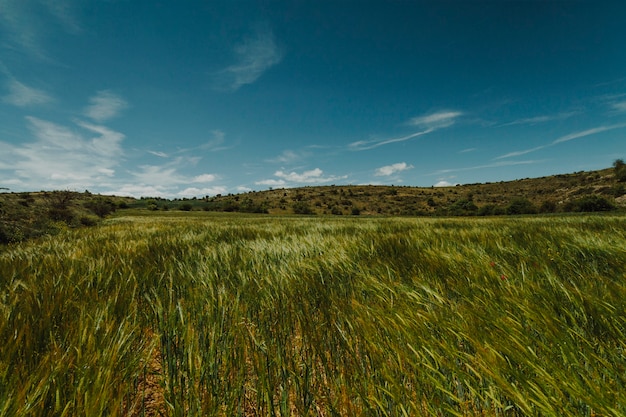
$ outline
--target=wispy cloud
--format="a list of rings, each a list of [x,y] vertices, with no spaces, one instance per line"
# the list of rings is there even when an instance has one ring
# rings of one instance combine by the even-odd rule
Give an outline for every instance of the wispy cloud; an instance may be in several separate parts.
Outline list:
[[[407,124],[424,128],[433,129],[438,129],[451,126],[456,122],[457,118],[463,115],[461,111],[445,110],[421,116],[410,119]]]
[[[82,29],[75,14],[74,2],[66,0],[36,0],[32,1],[14,0],[0,0],[0,27],[7,35],[2,43],[8,48],[22,51],[34,57],[45,60],[49,59],[44,43],[47,34],[54,30],[56,25],[67,33],[74,34],[80,33]],[[35,7],[40,13],[32,13]]]
[[[26,85],[14,79],[8,82],[7,86],[8,90],[8,94],[2,97],[2,101],[9,104],[20,107],[24,107],[33,105],[44,104],[53,101],[52,97],[43,91]]]
[[[564,112],[556,114],[548,115],[542,115],[526,118],[522,118],[506,123],[499,125],[501,127],[517,125],[532,125],[554,121],[560,120],[564,120],[572,117],[581,113],[578,111],[573,111],[569,112]]]
[[[211,138],[206,142],[200,145],[200,149],[204,150],[215,151],[226,149],[223,145],[225,141],[226,134],[222,130],[216,129],[211,132]]]
[[[626,101],[622,101],[620,102],[611,103],[613,104],[611,106],[613,110],[620,113],[625,112],[626,112]]]
[[[411,126],[419,128],[423,130],[406,135],[398,137],[373,140],[365,140],[353,142],[348,145],[348,149],[352,151],[360,151],[373,149],[381,146],[410,140],[414,138],[428,134],[440,129],[452,126],[460,116],[465,113],[458,111],[446,110],[412,118],[405,124]]]
[[[124,99],[108,90],[98,91],[96,95],[90,98],[90,104],[84,109],[84,115],[98,122],[103,122],[117,116],[120,112],[128,107],[127,103]]]
[[[621,124],[607,125],[572,133],[558,138],[549,143],[535,147],[529,149],[511,152],[494,158],[496,160],[519,156],[530,153],[565,142],[597,134],[603,132],[622,128],[626,128],[626,122]]]
[[[230,91],[235,91],[245,85],[254,83],[262,74],[282,60],[283,55],[275,40],[273,33],[269,27],[264,26],[258,29],[253,36],[236,45],[233,51],[235,58],[235,63],[214,74],[214,86],[217,90]]]
[[[592,135],[606,131],[622,128],[626,127],[626,124],[614,124],[616,125],[602,126],[582,131],[563,136],[559,138],[552,142],[552,144],[556,144],[576,139]]]
[[[281,154],[274,158],[269,159],[266,161],[270,163],[285,164],[292,164],[300,160],[307,155],[290,150],[284,150]]]
[[[379,140],[359,141],[348,144],[348,149],[354,151],[360,151],[373,149],[381,146],[393,143],[402,142],[433,132],[436,129],[429,128],[429,129],[404,136],[395,138],[390,138]]]
[[[158,157],[163,158],[167,158],[168,156],[168,154],[163,152],[157,151],[148,150],[147,152]]]
[[[504,166],[529,165],[544,162],[543,160],[526,160],[522,161],[501,161],[489,164],[467,167],[446,169],[438,170],[428,175],[440,175],[455,172],[469,171],[482,169],[503,167]]]
[[[377,168],[374,175],[377,176],[390,176],[397,173],[413,168],[413,166],[409,165],[405,162],[397,163]]]
[[[501,155],[493,159],[495,159],[496,160],[519,156],[534,152],[545,148],[552,145],[548,144],[550,145],[543,145],[528,149],[524,150],[516,151]]]

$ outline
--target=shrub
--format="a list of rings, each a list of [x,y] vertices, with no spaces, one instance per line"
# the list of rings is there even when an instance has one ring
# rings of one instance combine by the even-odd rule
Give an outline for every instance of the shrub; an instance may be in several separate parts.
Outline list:
[[[532,203],[532,202],[525,198],[514,198],[511,202],[506,209],[506,214],[512,215],[529,214],[536,214],[536,209]]]
[[[313,214],[313,211],[308,203],[304,201],[296,201],[298,202],[294,203],[292,207],[295,214],[303,214],[307,215],[309,214]]]
[[[191,203],[184,203],[179,206],[179,208],[180,210],[185,211],[191,211],[193,207]]]
[[[116,209],[115,203],[111,200],[100,197],[98,197],[84,204],[85,207],[87,208],[99,217],[103,218],[107,215],[114,212]]]
[[[571,204],[571,211],[580,212],[591,212],[610,211],[615,209],[615,205],[610,201],[604,197],[596,195],[589,195],[576,200]]]

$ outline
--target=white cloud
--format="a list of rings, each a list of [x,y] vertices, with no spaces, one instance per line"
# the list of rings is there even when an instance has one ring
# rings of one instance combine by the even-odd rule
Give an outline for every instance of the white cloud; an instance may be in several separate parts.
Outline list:
[[[3,101],[16,106],[23,107],[40,104],[44,104],[52,101],[52,98],[48,94],[41,90],[30,87],[16,80],[11,80],[8,84],[9,93],[2,98]]]
[[[285,186],[290,183],[299,184],[319,184],[331,182],[347,178],[347,176],[325,176],[322,170],[318,168],[300,173],[294,172],[285,172],[281,170],[276,171],[273,175],[279,179],[266,179],[255,182],[256,185],[275,186]]]
[[[414,167],[403,162],[400,163],[396,163],[391,165],[381,167],[376,170],[374,176],[389,176],[402,171],[408,170]]]
[[[115,172],[115,168],[123,155],[120,145],[124,138],[123,134],[98,125],[79,123],[73,126],[66,126],[29,116],[26,120],[34,140],[18,145],[11,145],[0,142],[0,169],[9,172],[3,173],[4,177],[19,183],[23,188],[38,189],[56,189],[61,188],[76,189],[90,187],[109,181]]]
[[[163,158],[167,158],[168,156],[169,155],[163,152],[155,151],[148,150],[147,152],[158,157]]]
[[[455,185],[447,181],[443,180],[442,180],[432,185],[435,187],[447,187]]]
[[[452,111],[446,110],[422,116],[411,118],[408,123],[409,125],[432,129],[438,129],[448,127],[454,124],[457,118],[463,115],[463,113],[459,111]]]
[[[180,169],[196,163],[197,159],[191,158],[179,157],[162,165],[140,165],[138,170],[130,173],[134,179],[134,186],[127,185],[118,189],[120,192],[137,197],[144,195],[164,197],[199,196],[223,193],[227,189],[222,185],[203,186],[193,186],[190,184],[201,184],[205,185],[214,182],[220,177],[215,174],[205,174],[190,176],[180,172]]]
[[[107,90],[103,90],[98,92],[96,95],[90,98],[90,105],[85,109],[84,114],[93,120],[99,122],[103,122],[117,116],[120,112],[128,107],[127,102],[119,96]]]
[[[216,180],[216,176],[213,174],[204,174],[197,176],[192,179],[191,182],[196,183],[205,183],[212,182]]]
[[[227,188],[223,186],[216,186],[214,187],[208,187],[202,188],[190,187],[183,190],[177,193],[177,196],[182,197],[189,197],[222,194],[226,192]]]
[[[272,31],[268,27],[264,27],[257,30],[255,34],[234,47],[234,54],[237,62],[214,74],[214,87],[219,90],[231,91],[235,91],[244,85],[253,83],[267,70],[281,61],[282,57],[282,53],[275,41]]]
[[[260,185],[276,187],[281,187],[286,185],[286,181],[282,180],[268,179],[264,180],[260,180],[255,182],[256,185]]]

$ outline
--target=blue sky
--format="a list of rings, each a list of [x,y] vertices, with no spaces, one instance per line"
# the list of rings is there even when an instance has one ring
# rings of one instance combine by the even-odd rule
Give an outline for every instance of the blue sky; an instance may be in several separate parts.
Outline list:
[[[273,188],[331,184],[387,184],[419,186],[490,182],[605,168],[626,155],[626,1],[481,1],[477,0],[419,1],[314,1],[0,0],[0,186],[15,191],[64,189],[131,196],[193,197]]]

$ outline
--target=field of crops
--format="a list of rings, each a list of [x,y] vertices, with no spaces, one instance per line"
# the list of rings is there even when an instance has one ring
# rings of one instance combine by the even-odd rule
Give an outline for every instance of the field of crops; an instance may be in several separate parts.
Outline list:
[[[101,227],[67,231],[41,240],[0,248],[0,416],[357,416],[626,416],[626,219],[623,215],[465,219],[235,216],[193,212],[111,218]]]

